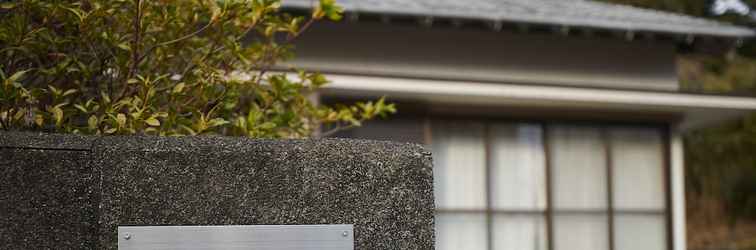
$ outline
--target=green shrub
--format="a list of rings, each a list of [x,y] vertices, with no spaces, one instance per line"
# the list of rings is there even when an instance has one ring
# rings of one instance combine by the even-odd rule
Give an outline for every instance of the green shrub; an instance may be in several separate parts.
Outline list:
[[[178,135],[217,134],[273,138],[298,138],[310,136],[322,125],[333,127],[357,127],[364,121],[395,112],[394,106],[383,101],[331,106],[319,105],[310,100],[310,96],[328,82],[323,75],[292,69],[287,73],[271,73],[283,61],[293,57],[293,42],[313,23],[324,19],[339,20],[342,10],[331,0],[319,0],[309,16],[296,16],[281,12],[279,0],[102,0],[55,1],[23,0],[0,2],[0,128],[7,130],[36,130],[68,133]]]

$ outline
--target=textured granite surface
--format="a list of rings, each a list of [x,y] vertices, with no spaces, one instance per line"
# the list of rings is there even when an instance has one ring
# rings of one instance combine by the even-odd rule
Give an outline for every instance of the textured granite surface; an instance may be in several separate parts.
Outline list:
[[[4,132],[0,131],[0,148],[24,148],[47,149],[54,150],[77,151],[90,151],[94,141],[100,137],[65,134],[33,133],[29,132]]]
[[[96,249],[98,188],[99,176],[88,164],[90,155],[88,151],[81,151],[88,148],[87,139],[73,136],[56,136],[32,134],[16,134],[0,133],[0,249]]]
[[[430,154],[418,145],[356,140],[259,140],[217,137],[168,138],[148,137],[102,137],[91,141],[91,151],[75,151],[55,150],[56,154],[38,155],[37,149],[18,149],[19,143],[2,149],[3,180],[15,180],[16,192],[4,192],[6,184],[0,182],[0,227],[17,227],[31,219],[11,218],[5,214],[22,214],[32,209],[55,211],[61,215],[68,213],[71,220],[63,218],[49,220],[50,226],[13,229],[14,233],[27,232],[27,239],[0,236],[0,248],[13,248],[14,244],[26,244],[27,248],[44,248],[54,239],[58,244],[55,227],[77,228],[78,240],[63,240],[73,248],[116,249],[117,225],[239,225],[276,224],[355,224],[355,249],[433,249],[433,221],[432,170]],[[61,201],[81,205],[76,208],[58,205],[54,208],[39,208],[38,204],[9,202],[22,192],[36,199],[43,199],[46,193],[57,194]],[[10,169],[26,161],[30,168],[38,168],[50,176],[36,188],[19,188],[35,181],[25,177],[34,173]],[[62,175],[52,173],[64,166],[47,170],[47,163],[66,164],[62,152],[72,159],[73,168]],[[9,135],[0,133],[0,138]]]

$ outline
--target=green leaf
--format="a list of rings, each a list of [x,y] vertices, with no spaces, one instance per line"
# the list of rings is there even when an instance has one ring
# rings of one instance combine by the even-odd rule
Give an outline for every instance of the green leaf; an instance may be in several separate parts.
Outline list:
[[[1,3],[0,4],[0,9],[10,9],[15,8],[17,3],[11,2],[3,2]]]
[[[312,84],[314,87],[319,88],[327,84],[328,82],[324,75],[317,73],[318,74],[313,74],[310,79]]]
[[[124,43],[119,43],[117,46],[117,47],[126,51],[131,51],[131,48],[128,42],[122,42]]]
[[[247,124],[245,119],[241,117],[237,117],[235,122],[234,125],[236,127],[243,130],[243,131],[247,131]]]
[[[62,94],[63,97],[68,96],[74,94],[78,92],[78,90],[74,89],[70,89],[66,91]]]
[[[179,125],[179,128],[183,130],[189,134],[191,135],[195,135],[198,133],[196,132],[191,128],[185,125]]]
[[[206,1],[208,0],[204,1],[204,4],[209,5],[207,6],[210,10],[211,14],[211,21],[213,22],[217,21],[220,16],[222,15],[222,11],[220,7],[216,1],[212,0]]]
[[[185,83],[183,82],[179,82],[181,83],[176,84],[172,90],[172,94],[177,94],[182,92],[185,86]]]
[[[82,10],[78,9],[76,9],[68,7],[63,7],[63,9],[67,10],[75,15],[76,15],[80,22],[84,20],[85,16],[84,12]]]
[[[109,104],[107,103],[111,103],[111,99],[109,95],[103,92],[101,92],[101,97],[104,103]]]
[[[125,114],[119,113],[116,117],[116,121],[119,127],[121,128],[125,127],[127,120],[127,118]]]
[[[145,123],[149,125],[149,126],[158,127],[161,125],[160,121],[157,119],[153,117],[146,119],[145,122]]]
[[[74,107],[84,113],[88,113],[88,110],[83,106],[79,104],[74,104]]]
[[[35,118],[34,120],[36,125],[41,127],[44,123],[44,118],[41,114],[37,114],[36,116],[35,114]]]
[[[323,17],[327,17],[329,19],[333,21],[338,21],[342,18],[343,8],[337,5],[334,0],[320,0],[319,3],[320,3],[316,8],[313,14],[313,18],[319,19]]]
[[[278,126],[275,123],[271,122],[266,122],[264,123],[259,126],[261,129],[268,130],[272,129]]]
[[[52,113],[53,119],[55,122],[56,126],[60,126],[62,123],[63,118],[64,114],[63,110],[58,106],[56,106],[48,109],[49,112]]]
[[[89,117],[88,122],[88,127],[93,130],[96,129],[97,129],[99,122],[98,123],[98,118],[95,116],[93,115]]]
[[[55,87],[51,85],[48,85],[48,88],[54,96],[58,96],[61,95],[61,91]]]
[[[216,118],[214,119],[213,119],[208,122],[208,126],[212,128],[213,127],[221,126],[227,124],[229,124],[229,122],[222,118]]]
[[[261,118],[262,114],[259,110],[255,108],[251,108],[248,113],[247,118],[246,120],[247,124],[252,125],[257,124],[257,121]]]
[[[18,110],[13,117],[13,120],[21,120],[24,116],[26,113],[26,109],[22,108]]]
[[[60,103],[54,106],[54,107],[58,108],[62,108],[62,107],[67,105],[70,103],[65,102],[64,103]]]
[[[6,79],[6,84],[12,84],[19,81],[29,70],[23,70],[15,73]]]

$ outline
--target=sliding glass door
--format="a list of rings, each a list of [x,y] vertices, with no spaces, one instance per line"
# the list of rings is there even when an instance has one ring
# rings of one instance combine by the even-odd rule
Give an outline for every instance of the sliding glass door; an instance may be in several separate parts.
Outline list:
[[[668,249],[668,236],[665,171],[665,137],[662,129],[651,127],[631,127],[600,125],[593,126],[552,123],[511,123],[474,121],[433,121],[430,127],[430,146],[434,154],[434,171],[437,213],[437,249],[554,250],[611,250],[640,249],[659,250]]]

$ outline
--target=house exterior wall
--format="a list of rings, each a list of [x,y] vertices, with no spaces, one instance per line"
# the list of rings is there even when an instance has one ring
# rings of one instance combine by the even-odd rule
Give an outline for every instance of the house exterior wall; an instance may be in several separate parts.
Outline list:
[[[478,82],[482,84],[526,84],[663,91],[676,91],[678,87],[675,64],[675,48],[673,44],[659,41],[628,41],[617,39],[528,34],[419,27],[415,25],[362,24],[347,23],[316,26],[297,41],[297,59],[290,62],[292,66],[344,76],[354,75],[367,76],[399,84],[414,84],[401,79],[422,79],[435,82]],[[526,245],[507,246],[500,245],[502,239],[516,235],[539,238],[526,244],[528,249],[562,249],[584,244],[600,249],[607,245],[617,246],[612,249],[627,249],[633,242],[611,233],[636,232],[631,234],[652,232],[650,249],[684,250],[684,203],[679,135],[663,133],[635,143],[649,146],[630,148],[650,150],[644,153],[632,154],[617,166],[630,166],[634,160],[656,163],[648,165],[651,171],[670,171],[653,187],[637,194],[667,198],[669,203],[654,203],[651,209],[615,206],[611,198],[606,198],[609,204],[590,211],[563,209],[555,205],[527,210],[496,210],[491,196],[470,203],[460,202],[464,208],[437,206],[437,237],[439,249],[453,249],[464,244],[470,249],[517,249]],[[549,128],[561,128],[565,123],[542,111],[560,112],[553,106],[543,107],[533,103],[488,104],[493,113],[482,117],[465,117],[461,123],[460,134],[433,125],[450,123],[437,116],[456,116],[456,112],[433,111],[441,104],[473,110],[479,104],[474,96],[455,98],[455,102],[437,102],[426,96],[406,98],[392,91],[388,98],[400,96],[402,101],[415,101],[427,105],[426,110],[415,114],[405,112],[402,117],[379,122],[337,135],[343,137],[398,140],[425,143],[446,160],[438,160],[434,171],[480,166],[492,170],[497,163],[491,159],[512,153],[505,148],[500,152],[489,151],[496,141],[526,149],[530,152],[550,152]],[[618,128],[605,122],[646,126],[674,124],[673,119],[651,122],[637,116],[606,117],[599,115],[595,119],[578,122],[590,134],[598,134],[595,140],[562,138],[565,142],[605,147],[585,155],[605,157],[612,144],[604,144]],[[586,225],[597,221],[606,235],[591,237],[572,237],[563,228],[570,223],[558,219],[571,213],[588,213],[593,219],[576,221]],[[484,179],[446,188],[458,193],[471,188],[477,190],[474,194],[491,193],[499,189],[487,187],[485,192],[478,192],[482,183],[499,183],[492,173],[479,171],[475,178]],[[500,128],[513,128],[517,131],[533,131],[512,138],[543,138],[543,144],[526,145],[504,138],[500,141],[490,133]],[[507,118],[515,106],[521,109],[541,110],[527,117],[537,119],[535,123],[490,122],[489,116]],[[323,97],[335,99],[373,95],[357,90],[327,91]],[[501,215],[526,214],[525,227],[496,219]],[[552,169],[551,162],[543,166],[533,163],[511,164],[512,169]],[[592,108],[618,109],[614,107],[583,107],[570,115],[596,113]],[[584,170],[584,175],[607,179],[608,174]],[[453,233],[466,226],[479,233],[472,235]],[[599,197],[615,195],[611,187]],[[451,153],[437,152],[440,147],[452,148]],[[446,177],[465,176],[469,169]],[[627,226],[628,218],[641,218],[631,222],[638,227]],[[569,152],[569,147],[559,147],[550,150]],[[666,149],[657,143],[661,140],[669,142]],[[436,187],[436,196],[450,194],[440,190]],[[615,143],[633,143],[633,140],[619,140]],[[607,171],[615,168],[613,163],[607,163]],[[439,143],[443,138],[450,139],[449,143]],[[595,182],[611,186],[613,182]],[[473,217],[457,217],[458,213]],[[643,133],[655,133],[653,128]],[[513,157],[528,157],[524,153]],[[565,168],[577,167],[566,163]],[[622,241],[608,243],[609,239]]]
[[[294,66],[331,73],[477,81],[534,84],[567,85],[630,89],[664,90],[673,91],[678,89],[675,64],[675,48],[673,43],[646,40],[630,41],[619,39],[562,36],[551,34],[517,34],[487,30],[472,31],[448,28],[424,28],[417,25],[392,25],[377,23],[318,24],[295,42],[297,58],[288,63]]]
[[[436,205],[437,249],[622,249],[684,250],[684,210],[684,196],[681,159],[682,149],[678,132],[667,133],[665,125],[654,126],[631,123],[609,123],[588,120],[581,122],[546,119],[540,120],[477,117],[435,113],[410,115],[406,112],[400,116],[368,123],[363,127],[342,132],[337,137],[361,138],[421,143],[433,151]],[[578,214],[577,221],[566,220]],[[612,247],[608,247],[609,239],[613,239]],[[576,231],[565,231],[565,226]],[[545,197],[552,197],[548,203]]]

